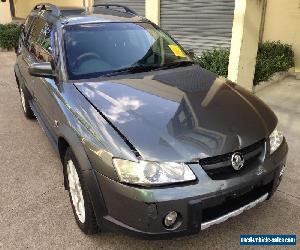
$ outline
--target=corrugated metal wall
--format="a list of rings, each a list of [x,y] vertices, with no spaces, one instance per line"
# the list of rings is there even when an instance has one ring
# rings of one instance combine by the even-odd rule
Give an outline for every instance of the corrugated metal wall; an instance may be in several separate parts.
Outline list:
[[[112,4],[119,4],[124,5],[130,8],[139,14],[139,15],[144,16],[145,16],[145,0],[110,0],[112,1],[106,0],[95,0],[94,3],[95,4],[103,4],[107,3]]]
[[[187,49],[193,48],[197,53],[201,53],[204,50],[209,50],[218,47],[230,47],[235,4],[235,0],[161,0],[161,15],[160,26],[165,30],[175,37],[175,39]]]

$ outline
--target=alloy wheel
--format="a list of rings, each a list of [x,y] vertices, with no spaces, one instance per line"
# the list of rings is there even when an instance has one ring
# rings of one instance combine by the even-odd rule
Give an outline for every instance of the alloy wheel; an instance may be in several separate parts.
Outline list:
[[[83,195],[81,186],[78,174],[74,164],[72,160],[69,160],[67,164],[67,170],[69,186],[71,196],[74,208],[78,218],[81,223],[85,223],[85,207]]]
[[[26,105],[25,96],[23,91],[21,87],[20,89],[20,93],[21,99],[22,107],[24,111],[25,113],[26,111]]]

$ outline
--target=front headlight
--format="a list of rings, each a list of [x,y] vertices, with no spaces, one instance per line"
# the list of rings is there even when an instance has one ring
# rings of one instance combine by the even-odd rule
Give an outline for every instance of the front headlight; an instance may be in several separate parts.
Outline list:
[[[274,153],[279,147],[282,144],[284,136],[283,136],[282,132],[278,131],[276,128],[271,134],[269,138],[270,138],[270,154]]]
[[[113,160],[113,164],[118,174],[119,178],[121,182],[140,185],[145,186],[158,185],[175,183],[191,181],[196,180],[195,175],[187,165],[182,163],[161,163],[144,161],[134,162],[126,160],[114,158]]]

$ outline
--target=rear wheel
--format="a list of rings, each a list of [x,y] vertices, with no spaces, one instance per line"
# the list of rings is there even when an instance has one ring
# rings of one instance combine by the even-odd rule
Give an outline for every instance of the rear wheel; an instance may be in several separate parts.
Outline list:
[[[68,148],[64,158],[65,175],[66,174],[69,193],[72,208],[75,219],[79,227],[84,233],[89,235],[94,234],[98,232],[98,228],[90,197],[88,190],[82,175],[81,169],[73,153],[70,148]]]
[[[21,103],[24,114],[26,118],[30,119],[34,119],[35,117],[33,112],[30,107],[27,95],[26,94],[25,88],[21,86],[20,85],[19,90],[21,101]]]

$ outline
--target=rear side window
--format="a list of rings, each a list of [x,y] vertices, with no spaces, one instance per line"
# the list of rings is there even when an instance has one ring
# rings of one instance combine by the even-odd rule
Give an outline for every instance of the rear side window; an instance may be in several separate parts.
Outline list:
[[[34,17],[33,16],[29,16],[26,20],[24,24],[24,32],[23,30],[24,34],[28,34],[26,33],[28,32],[33,20],[34,20]]]
[[[30,52],[35,56],[38,61],[43,62],[50,62],[52,58],[51,36],[52,25],[47,22],[43,19],[39,18],[37,18],[33,24],[28,37],[27,43],[27,47]]]
[[[28,32],[34,19],[34,16],[28,16],[25,22],[24,22],[21,34],[21,39],[24,43],[25,42],[27,35]]]

